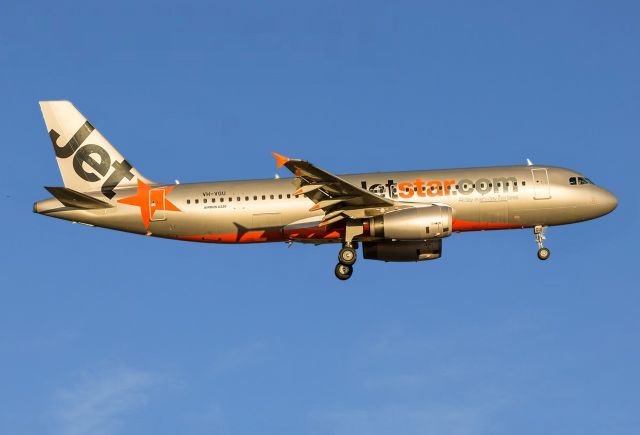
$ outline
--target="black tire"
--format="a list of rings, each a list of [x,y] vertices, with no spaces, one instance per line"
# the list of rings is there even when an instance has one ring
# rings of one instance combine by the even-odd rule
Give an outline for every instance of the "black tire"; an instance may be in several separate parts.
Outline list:
[[[543,261],[547,260],[550,256],[550,250],[547,248],[540,248],[538,251],[537,255],[539,259]]]
[[[335,268],[335,274],[337,278],[344,281],[344,280],[348,280],[351,276],[353,272],[353,270],[352,266],[339,263],[338,263]]]
[[[339,251],[338,258],[339,262],[344,265],[349,266],[353,265],[357,259],[357,254],[356,250],[350,247],[344,247]]]

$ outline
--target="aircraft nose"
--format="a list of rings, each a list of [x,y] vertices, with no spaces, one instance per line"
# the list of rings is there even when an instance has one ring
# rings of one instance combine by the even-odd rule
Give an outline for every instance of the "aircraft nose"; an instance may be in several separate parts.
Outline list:
[[[597,197],[597,201],[596,201],[599,212],[603,215],[607,214],[613,211],[617,207],[618,203],[616,196],[612,193],[602,188]]]

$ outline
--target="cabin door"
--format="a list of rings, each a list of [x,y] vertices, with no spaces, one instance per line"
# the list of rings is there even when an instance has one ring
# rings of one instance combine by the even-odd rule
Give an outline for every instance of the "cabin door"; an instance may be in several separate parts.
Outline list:
[[[165,209],[165,192],[164,188],[158,188],[149,190],[149,205],[150,221],[161,221],[166,220]]]
[[[533,179],[534,199],[550,199],[550,189],[548,176],[548,172],[546,168],[531,169]]]

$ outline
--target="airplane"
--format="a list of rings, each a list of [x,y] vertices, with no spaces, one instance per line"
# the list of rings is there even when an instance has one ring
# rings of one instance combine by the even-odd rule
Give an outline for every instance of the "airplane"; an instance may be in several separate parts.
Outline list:
[[[533,228],[539,260],[548,260],[551,251],[543,244],[546,227],[581,222],[606,215],[617,207],[617,197],[580,173],[566,168],[532,164],[527,158],[527,165],[335,175],[307,161],[288,158],[273,152],[278,168],[286,167],[294,178],[284,178],[180,184],[157,183],[142,176],[69,101],[41,101],[40,106],[63,180],[63,186],[46,188],[52,197],[33,203],[35,213],[83,224],[151,236],[185,241],[228,244],[274,242],[323,244],[332,243],[341,244],[334,273],[339,280],[351,278],[360,243],[363,258],[388,262],[415,262],[441,258],[443,240],[454,232]]]

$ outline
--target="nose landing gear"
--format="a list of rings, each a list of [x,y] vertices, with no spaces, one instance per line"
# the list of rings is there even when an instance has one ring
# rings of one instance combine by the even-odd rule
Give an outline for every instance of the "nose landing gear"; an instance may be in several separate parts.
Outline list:
[[[335,274],[337,278],[344,281],[350,278],[353,272],[353,266],[357,259],[357,254],[356,252],[357,246],[354,241],[354,243],[344,243],[342,248],[339,252],[338,257],[339,262],[335,268]]]
[[[537,255],[540,260],[547,260],[550,256],[550,250],[542,245],[545,239],[544,232],[544,227],[540,225],[534,227],[534,233],[537,244],[539,249],[538,250]]]

